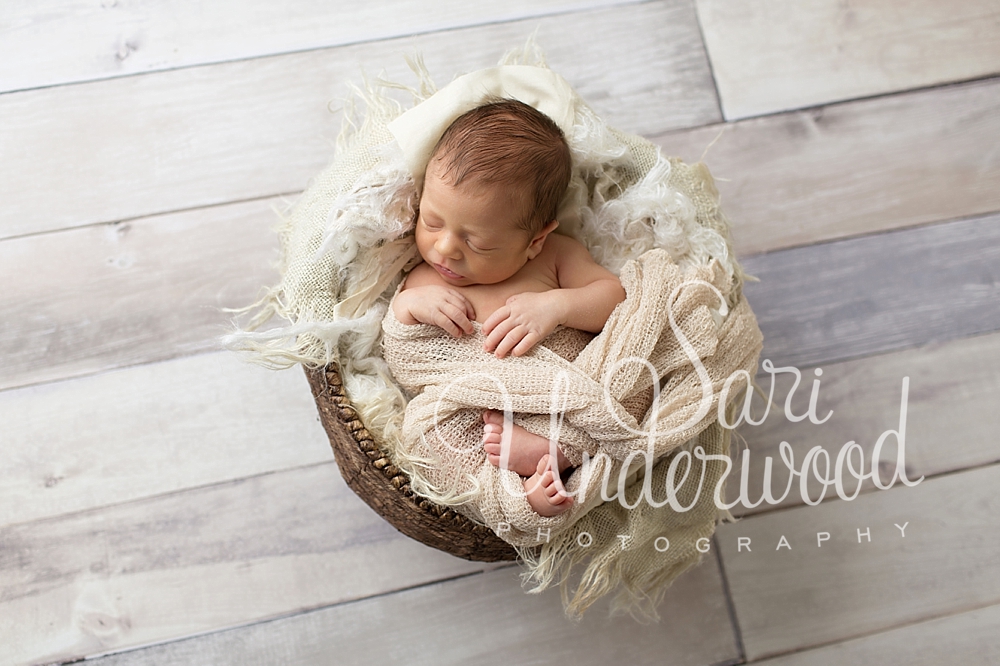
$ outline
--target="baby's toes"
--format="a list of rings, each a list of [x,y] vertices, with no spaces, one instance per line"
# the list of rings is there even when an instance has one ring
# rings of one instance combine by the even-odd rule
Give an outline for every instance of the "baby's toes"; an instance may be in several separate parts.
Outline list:
[[[568,500],[572,500],[572,498],[563,493],[559,483],[553,478],[551,482],[544,487],[544,494],[549,503],[553,505],[558,505],[562,504]]]
[[[568,508],[573,502],[573,498],[569,496],[557,493],[554,497],[550,497],[549,500],[550,504],[555,505],[564,505]]]
[[[502,427],[503,421],[503,413],[495,410],[485,410],[482,415],[484,423],[498,425]]]
[[[501,463],[502,446],[498,443],[491,442],[484,444],[484,449],[486,453],[488,461],[495,466],[499,467]]]
[[[549,494],[554,482],[554,478],[551,471],[546,471],[541,476],[541,483],[546,494],[546,495],[550,495]]]
[[[559,490],[558,485],[553,478],[550,478],[544,488],[545,495],[549,498],[552,499],[559,496]]]
[[[530,494],[533,493],[537,493],[540,491],[544,492],[544,484],[541,478],[538,474],[534,474],[523,479],[523,483],[525,491]]]

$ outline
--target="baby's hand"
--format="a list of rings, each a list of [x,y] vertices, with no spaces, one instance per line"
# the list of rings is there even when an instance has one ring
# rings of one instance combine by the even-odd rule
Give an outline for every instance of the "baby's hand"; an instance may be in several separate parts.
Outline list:
[[[558,289],[546,292],[527,292],[515,295],[506,300],[506,304],[494,312],[484,323],[482,329],[487,338],[484,344],[484,351],[493,352],[499,358],[503,358],[509,353],[518,356],[525,354],[536,344],[549,335],[565,318],[562,312],[562,303],[558,296]]]
[[[392,305],[395,316],[403,324],[410,325],[421,323],[438,326],[456,338],[464,333],[468,334],[474,331],[472,323],[475,319],[475,312],[470,302],[458,292],[445,286],[427,285],[404,290],[393,299]]]

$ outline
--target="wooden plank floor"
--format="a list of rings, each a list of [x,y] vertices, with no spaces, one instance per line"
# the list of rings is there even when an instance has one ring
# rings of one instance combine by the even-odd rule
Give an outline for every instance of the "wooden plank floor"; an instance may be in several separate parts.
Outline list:
[[[731,662],[739,655],[733,635],[726,630],[729,619],[717,563],[713,559],[676,583],[671,599],[661,607],[662,622],[653,628],[623,616],[609,620],[594,612],[578,624],[553,620],[562,614],[558,593],[552,590],[538,596],[526,595],[520,589],[515,569],[507,568],[480,575],[474,575],[263,624],[253,628],[232,630],[101,660],[110,665],[209,663],[235,666],[283,663],[320,664],[332,662],[357,664],[402,663],[435,666],[446,664],[548,664],[665,663],[687,665]]]
[[[995,530],[1000,456],[1000,60],[997,0],[888,2],[663,0],[516,0],[502,4],[397,0],[382,3],[160,2],[13,1],[0,5],[0,410],[0,664],[62,663],[87,658],[105,666],[164,664],[572,663],[767,664],[993,664],[1000,660],[1000,544]],[[608,615],[602,603],[578,625],[562,617],[558,592],[526,595],[513,567],[467,563],[408,540],[383,522],[340,480],[303,376],[251,367],[216,347],[228,321],[218,308],[247,304],[274,276],[276,214],[330,158],[346,86],[364,70],[406,80],[405,54],[421,52],[439,83],[494,61],[535,33],[550,62],[607,121],[691,162],[703,157],[717,177],[740,257],[759,281],[746,286],[766,337],[764,356],[778,368],[768,418],[740,426],[730,501],[740,521],[721,527],[703,563],[676,581],[652,626]],[[879,478],[837,486],[831,470],[851,442],[851,459]],[[766,394],[773,378],[763,370],[757,380]],[[757,396],[751,414],[761,419],[765,402]]]
[[[1000,42],[994,38],[1000,28],[1000,6],[994,0],[967,0],[956,5],[929,0],[873,0],[856,4],[825,0],[750,0],[733,5],[723,0],[698,0],[697,4],[727,120],[765,114],[841,100],[1000,74]]]

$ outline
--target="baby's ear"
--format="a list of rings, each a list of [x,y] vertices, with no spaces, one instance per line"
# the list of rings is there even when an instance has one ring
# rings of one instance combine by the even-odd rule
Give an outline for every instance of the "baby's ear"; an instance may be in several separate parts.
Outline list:
[[[529,254],[529,259],[533,259],[542,250],[546,237],[557,228],[559,224],[558,220],[553,220],[535,235],[529,244],[528,248]]]

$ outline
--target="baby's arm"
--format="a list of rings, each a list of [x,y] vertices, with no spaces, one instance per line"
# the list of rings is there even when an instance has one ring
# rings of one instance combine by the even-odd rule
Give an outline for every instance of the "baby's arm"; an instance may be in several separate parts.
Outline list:
[[[562,324],[569,327],[595,333],[602,330],[615,307],[625,299],[626,294],[618,278],[596,262],[584,246],[573,238],[559,237],[561,241],[557,258],[557,272],[560,289],[553,291],[553,297],[563,300],[566,317]]]
[[[501,358],[510,353],[516,356],[524,354],[561,324],[570,327],[595,333],[601,331],[614,308],[625,299],[625,292],[616,276],[595,262],[584,246],[571,238],[551,234],[546,240],[546,251],[554,252],[556,270],[559,288],[543,292],[526,292],[513,296],[483,324],[483,332],[487,337],[485,348]]]
[[[454,289],[430,283],[423,274],[425,265],[421,264],[414,269],[407,278],[403,290],[397,294],[392,303],[393,312],[399,322],[405,325],[421,323],[437,326],[455,337],[459,337],[464,333],[468,334],[474,331],[472,323],[475,319],[475,311],[468,299]]]

